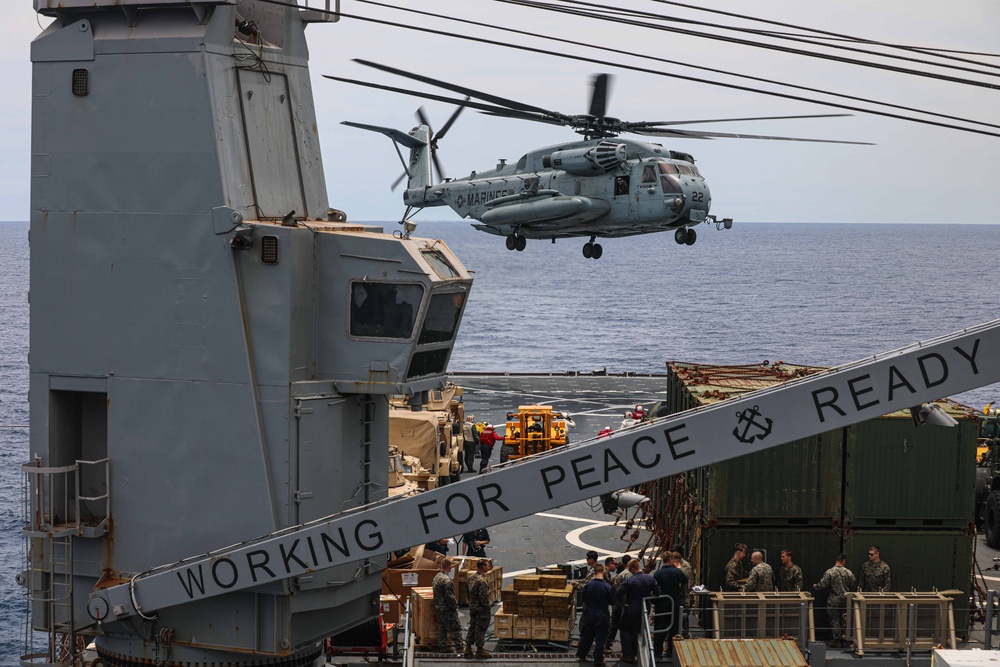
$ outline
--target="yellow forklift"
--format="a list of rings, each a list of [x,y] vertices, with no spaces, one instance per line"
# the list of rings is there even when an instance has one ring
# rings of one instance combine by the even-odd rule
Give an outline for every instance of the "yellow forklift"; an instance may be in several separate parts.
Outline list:
[[[519,406],[518,412],[507,412],[506,434],[501,450],[501,462],[518,459],[565,445],[569,442],[567,429],[574,424],[568,415],[553,410],[551,406],[536,405]]]

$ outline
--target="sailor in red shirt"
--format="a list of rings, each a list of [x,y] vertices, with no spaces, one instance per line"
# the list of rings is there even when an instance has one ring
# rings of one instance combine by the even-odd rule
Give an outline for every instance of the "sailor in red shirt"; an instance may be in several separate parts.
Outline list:
[[[493,448],[496,442],[503,443],[504,437],[497,434],[492,424],[487,424],[480,435],[480,464],[479,473],[481,474],[486,471]]]

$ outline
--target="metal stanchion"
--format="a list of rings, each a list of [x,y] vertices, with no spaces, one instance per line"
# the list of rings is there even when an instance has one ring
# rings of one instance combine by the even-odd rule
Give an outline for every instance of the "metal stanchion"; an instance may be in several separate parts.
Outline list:
[[[808,621],[807,604],[803,601],[800,605],[800,642],[803,652],[807,651],[808,641]]]
[[[994,620],[994,607],[997,596],[997,592],[992,590],[988,590],[987,595],[984,623],[984,648],[987,650],[992,650],[992,640]]]
[[[915,641],[915,637],[916,609],[916,605],[910,604],[908,607],[908,623],[906,649],[906,667],[911,667],[911,662],[912,648]]]

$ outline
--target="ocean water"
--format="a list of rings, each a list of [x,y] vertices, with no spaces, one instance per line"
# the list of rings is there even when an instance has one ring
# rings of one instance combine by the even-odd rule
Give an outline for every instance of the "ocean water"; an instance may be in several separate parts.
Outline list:
[[[590,371],[664,373],[667,360],[736,364],[782,361],[810,365],[838,365],[1000,317],[1000,225],[738,224],[722,233],[703,225],[696,246],[676,246],[670,233],[602,241],[604,256],[597,261],[582,258],[582,240],[529,243],[524,253],[506,251],[502,238],[480,233],[463,222],[420,222],[416,235],[444,239],[475,274],[475,283],[452,358],[452,371]],[[28,224],[0,222],[0,524],[0,664],[15,664],[19,654],[23,599],[14,577],[21,567],[21,465],[27,457],[28,316]],[[1000,397],[1000,383],[953,397],[976,409]]]

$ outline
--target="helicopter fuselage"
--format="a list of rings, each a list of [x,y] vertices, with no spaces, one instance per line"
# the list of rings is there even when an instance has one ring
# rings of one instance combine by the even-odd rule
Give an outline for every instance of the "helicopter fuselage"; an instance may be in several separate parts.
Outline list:
[[[553,239],[585,236],[596,237],[622,237],[693,226],[706,220],[711,204],[710,190],[690,155],[666,149],[660,145],[617,137],[609,139],[593,139],[560,144],[531,151],[512,164],[502,161],[495,169],[416,188],[407,188],[403,202],[412,207],[448,206],[462,217],[477,220],[476,228],[486,232],[507,237],[514,235],[529,239]]]

